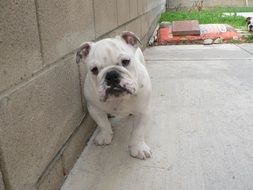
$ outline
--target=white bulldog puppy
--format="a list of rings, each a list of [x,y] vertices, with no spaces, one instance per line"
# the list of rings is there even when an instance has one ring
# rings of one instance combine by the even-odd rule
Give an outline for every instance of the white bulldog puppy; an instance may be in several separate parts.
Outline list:
[[[248,30],[249,32],[253,32],[253,18],[251,17],[247,17],[246,19]]]
[[[132,32],[125,31],[120,35],[113,38],[104,39],[97,42],[86,42],[81,45],[76,55],[76,61],[78,64],[81,60],[87,67],[88,71],[84,86],[84,93],[87,103],[88,111],[99,127],[99,131],[94,140],[96,145],[106,145],[111,143],[113,136],[111,124],[108,118],[108,115],[119,116],[133,116],[134,122],[129,146],[130,155],[136,158],[143,159],[151,157],[151,151],[144,139],[145,127],[149,118],[149,109],[151,90],[151,81],[145,66],[144,57],[140,48],[136,47],[138,42],[140,42],[139,38]]]

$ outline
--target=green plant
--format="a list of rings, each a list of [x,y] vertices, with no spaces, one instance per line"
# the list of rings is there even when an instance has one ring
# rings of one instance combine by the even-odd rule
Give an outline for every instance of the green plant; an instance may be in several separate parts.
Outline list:
[[[236,14],[236,12],[247,11],[253,11],[253,8],[232,8],[226,7],[228,8],[217,8],[209,10],[205,10],[197,11],[198,10],[190,11],[176,11],[166,12],[162,14],[160,18],[160,22],[164,21],[168,21],[187,20],[199,20],[200,24],[204,24],[215,23],[220,24],[218,23],[228,24],[234,27],[242,29],[246,29],[246,25],[245,18]],[[225,12],[229,12],[233,16],[227,16],[223,14]]]
[[[237,40],[231,39],[233,40],[229,40],[228,42],[234,44],[238,44],[243,43],[239,40]]]
[[[253,42],[253,34],[249,34],[251,35],[245,36],[245,38],[247,42]]]

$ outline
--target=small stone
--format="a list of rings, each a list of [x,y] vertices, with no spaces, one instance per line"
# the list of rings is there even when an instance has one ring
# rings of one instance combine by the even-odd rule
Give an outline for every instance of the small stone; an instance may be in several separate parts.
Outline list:
[[[211,39],[205,39],[203,43],[205,45],[211,45],[213,42],[213,40]]]
[[[223,39],[222,38],[218,38],[214,40],[214,44],[219,44],[223,43]]]
[[[239,37],[237,36],[233,36],[233,40],[239,40]]]

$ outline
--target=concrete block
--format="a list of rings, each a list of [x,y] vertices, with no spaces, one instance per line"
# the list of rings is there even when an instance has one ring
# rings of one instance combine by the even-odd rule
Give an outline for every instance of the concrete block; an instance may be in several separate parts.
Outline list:
[[[126,25],[124,25],[116,29],[109,33],[109,37],[112,37],[113,38],[120,34],[124,31],[126,30]]]
[[[159,15],[155,15],[154,17],[153,15],[152,22],[150,22],[150,25],[148,33],[149,38],[152,36],[158,24],[160,16],[159,18]]]
[[[134,32],[140,39],[144,36],[141,35],[141,20],[142,19],[138,18],[134,20],[133,21],[126,25],[126,30]]]
[[[41,39],[42,43],[45,64],[49,64],[57,60],[68,53],[79,47],[80,44],[84,41],[89,41],[95,39],[94,21],[93,17],[92,0],[74,0],[70,1],[66,0],[61,1],[55,0],[51,1],[47,0],[38,0],[38,15],[40,26]]]
[[[56,190],[60,188],[64,180],[64,174],[62,161],[60,158],[53,163],[52,162],[52,167],[48,169],[50,170],[49,171],[45,173],[45,175],[42,180],[38,186],[37,190]]]
[[[93,133],[95,129],[96,125],[96,124],[88,114],[87,115],[87,116],[79,128],[75,132],[71,138],[69,143],[65,149],[62,156],[63,163],[64,169],[65,174],[68,174],[77,159],[80,155],[83,149],[90,137]]]
[[[148,0],[148,9],[150,10],[154,8],[158,5],[159,2],[160,4],[160,0],[156,1]]]
[[[149,0],[143,0],[143,13],[145,13],[149,11]]]
[[[159,17],[162,12],[164,12],[165,7],[163,3],[162,5],[160,2],[159,6],[157,6],[150,11],[149,11],[148,15],[149,13],[149,25],[153,23],[154,21],[155,19],[156,21],[157,17]]]
[[[152,9],[154,10],[151,10],[146,13],[146,17],[148,17],[146,19],[148,23],[149,28],[150,26],[151,25],[155,14],[154,11],[156,9]]]
[[[142,37],[148,32],[149,24],[148,14],[146,14],[142,16],[141,19],[141,35]]]
[[[138,12],[138,16],[142,15],[144,11],[144,0],[137,0],[137,4],[138,8],[137,7]]]
[[[162,6],[161,5],[165,7],[166,3],[166,0],[161,0],[157,1],[152,1],[153,5],[153,8],[158,6]]]
[[[129,0],[130,2],[130,19],[132,19],[138,16],[138,1],[136,0]]]
[[[1,98],[0,105],[0,142],[2,154],[3,165],[5,173],[13,190],[20,189],[30,189],[41,174],[48,164],[54,157],[56,153],[66,141],[77,126],[82,118],[83,112],[81,104],[79,77],[77,65],[73,61],[73,56],[70,56],[56,65],[41,73],[23,87]]]
[[[154,8],[145,14],[142,18],[141,24],[142,26],[142,35],[146,35],[144,34],[151,31],[150,30],[151,25],[156,25],[158,20],[158,18],[161,12],[163,12],[164,8],[164,5],[160,4],[160,5],[155,8]]]
[[[0,7],[0,53],[0,92],[32,76],[36,72],[42,68],[42,62],[40,50],[39,36],[37,28],[35,6],[33,1],[19,0],[21,1],[7,0],[1,0]]]
[[[147,0],[148,2],[148,6],[150,11],[151,9],[156,7],[161,1],[159,0],[155,1],[151,0]]]
[[[130,18],[130,4],[129,0],[117,0],[117,4],[118,20],[118,25],[121,25],[127,22]]]
[[[1,171],[0,172],[0,190],[5,190],[4,182],[3,181],[3,177]]]
[[[144,51],[148,44],[149,39],[147,34],[145,34],[142,38],[141,43],[142,41],[142,45],[143,44],[141,48],[142,50],[143,51]]]
[[[81,89],[81,99],[83,108],[83,112],[86,113],[87,111],[87,105],[84,95],[84,83],[87,73],[86,65],[82,63],[81,63],[78,65],[79,69],[79,73]]]
[[[95,22],[96,34],[96,38],[107,32],[108,32],[117,26],[117,0],[109,0],[105,1],[101,0],[94,0],[95,16]]]
[[[183,7],[191,7],[193,5],[194,1],[195,0],[181,0],[177,1],[173,0],[169,0],[169,7],[171,8],[175,8],[180,7],[178,8]],[[223,0],[222,2],[220,2],[222,5]],[[206,1],[205,4],[207,3]]]

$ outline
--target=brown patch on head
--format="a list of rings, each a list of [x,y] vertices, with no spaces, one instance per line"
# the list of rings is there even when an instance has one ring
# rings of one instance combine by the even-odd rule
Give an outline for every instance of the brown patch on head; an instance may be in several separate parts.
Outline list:
[[[89,42],[85,42],[87,43],[83,43],[79,48],[76,54],[76,63],[78,63],[82,60],[80,59],[86,59],[89,53],[91,48],[91,43]]]
[[[137,37],[133,32],[127,31],[123,31],[125,32],[122,32],[121,36],[124,41],[128,44],[131,44],[129,45],[135,46],[137,43],[138,41],[141,45],[141,42],[139,38],[140,37]]]

